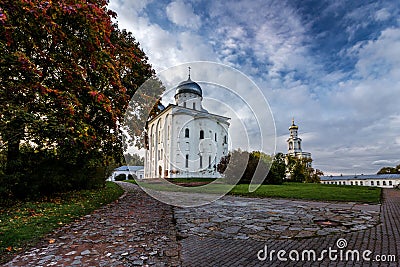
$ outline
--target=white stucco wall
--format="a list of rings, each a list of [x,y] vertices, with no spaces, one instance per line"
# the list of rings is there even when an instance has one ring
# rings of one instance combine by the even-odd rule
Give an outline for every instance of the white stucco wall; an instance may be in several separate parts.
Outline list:
[[[223,117],[209,113],[203,110],[196,110],[179,106],[171,105],[148,124],[149,148],[146,152],[145,159],[145,178],[152,178],[203,177],[220,177],[220,175],[216,170],[216,166],[222,157],[228,153],[228,118]],[[203,139],[200,139],[200,130],[204,133]],[[189,132],[189,137],[185,137],[187,128]]]

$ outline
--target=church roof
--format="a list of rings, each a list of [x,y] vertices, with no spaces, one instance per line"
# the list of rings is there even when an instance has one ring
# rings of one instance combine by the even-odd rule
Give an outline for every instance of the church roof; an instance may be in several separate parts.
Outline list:
[[[176,93],[175,95],[182,93],[193,93],[199,95],[201,98],[202,96],[202,90],[200,86],[195,82],[190,79],[190,75],[188,79],[189,80],[183,81],[177,86]]]
[[[113,170],[116,171],[127,171],[134,172],[139,170],[144,169],[144,166],[121,166]]]

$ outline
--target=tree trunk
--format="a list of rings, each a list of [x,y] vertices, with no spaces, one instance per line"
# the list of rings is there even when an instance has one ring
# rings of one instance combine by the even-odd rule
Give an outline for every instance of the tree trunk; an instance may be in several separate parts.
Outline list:
[[[21,137],[20,133],[23,133],[23,124],[18,121],[20,120],[16,119],[9,123],[9,124],[7,128],[7,139],[6,137],[7,144],[7,156],[6,173],[7,175],[11,175],[15,173],[18,169],[18,164],[20,152],[20,137]]]

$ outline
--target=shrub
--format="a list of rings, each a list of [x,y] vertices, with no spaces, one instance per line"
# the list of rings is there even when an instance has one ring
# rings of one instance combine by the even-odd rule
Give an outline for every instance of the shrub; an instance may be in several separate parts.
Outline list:
[[[134,174],[129,174],[128,176],[128,180],[133,180],[137,179],[137,176]]]
[[[115,177],[115,181],[122,181],[126,180],[126,175],[124,174],[120,174]]]

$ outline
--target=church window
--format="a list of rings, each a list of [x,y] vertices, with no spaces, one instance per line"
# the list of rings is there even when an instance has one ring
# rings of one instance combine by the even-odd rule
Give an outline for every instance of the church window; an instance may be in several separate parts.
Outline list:
[[[200,130],[200,139],[204,139],[204,131],[202,130]]]
[[[189,156],[190,155],[186,154],[185,163],[185,167],[188,168],[189,164]]]
[[[351,185],[353,185],[353,181],[351,181]]]
[[[298,145],[300,151],[301,149],[301,143],[299,141]]]
[[[193,109],[196,110],[196,103],[193,103]]]
[[[186,107],[186,102],[183,102],[183,107],[187,108]]]
[[[355,181],[355,185],[358,185],[358,181]]]
[[[389,186],[392,186],[392,181],[389,181]]]
[[[374,181],[371,181],[371,186],[374,186]]]
[[[203,157],[200,155],[199,159],[200,163],[200,168],[204,167],[203,166]]]
[[[289,150],[292,150],[293,148],[293,143],[291,141],[289,144]]]
[[[189,138],[189,130],[187,127],[185,130],[185,138]]]
[[[211,156],[210,155],[208,159],[209,159],[208,169],[209,168],[211,168]]]
[[[383,186],[386,186],[386,181],[383,181]]]
[[[360,185],[363,185],[363,181],[360,181]]]
[[[380,181],[379,181],[376,182],[378,187],[380,185]]]
[[[227,136],[225,134],[224,139],[224,144],[227,144]]]
[[[217,142],[217,133],[215,133],[215,142]]]

